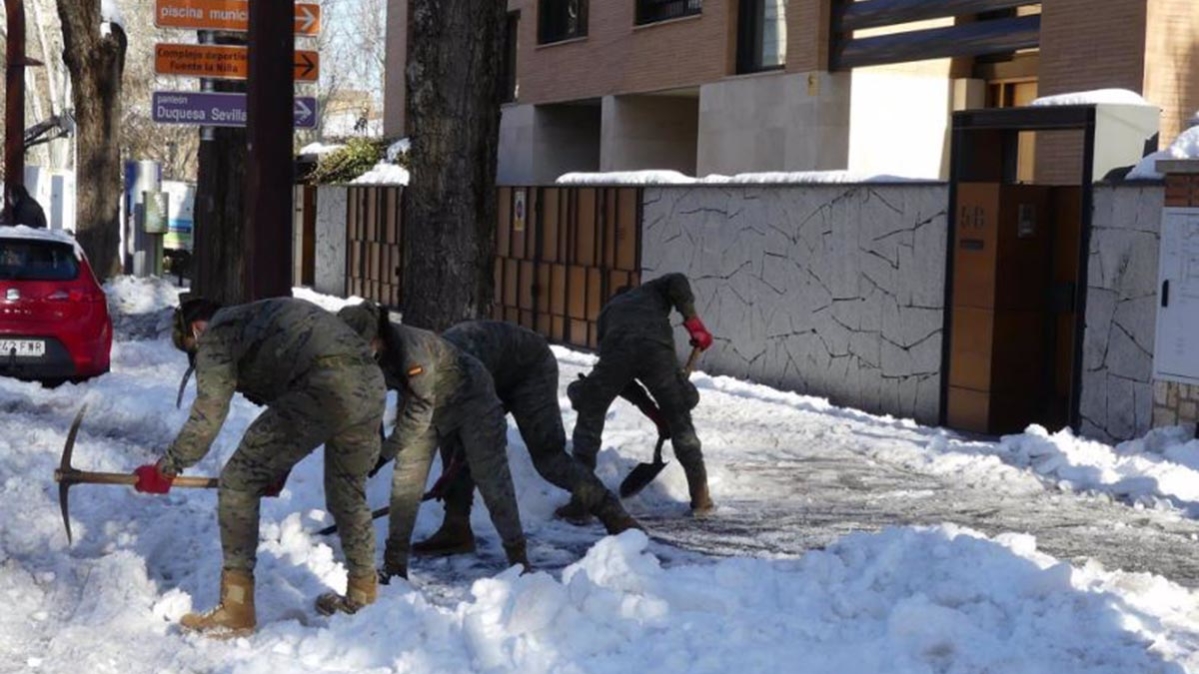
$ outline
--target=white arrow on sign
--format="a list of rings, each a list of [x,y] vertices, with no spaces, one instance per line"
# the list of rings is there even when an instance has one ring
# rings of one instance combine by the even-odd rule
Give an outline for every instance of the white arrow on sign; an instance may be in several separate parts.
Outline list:
[[[302,4],[296,7],[297,19],[301,19],[302,32],[307,33],[310,31],[317,18],[312,12],[310,5]]]
[[[306,122],[313,113],[303,99],[296,98],[295,101],[294,113],[298,122]]]

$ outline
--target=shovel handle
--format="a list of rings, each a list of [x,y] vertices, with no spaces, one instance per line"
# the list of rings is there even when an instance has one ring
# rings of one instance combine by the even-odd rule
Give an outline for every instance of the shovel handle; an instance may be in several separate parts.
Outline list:
[[[138,482],[138,477],[132,474],[116,473],[106,473],[79,471],[67,471],[55,470],[55,480],[60,483],[77,484],[110,484],[133,485]],[[173,487],[190,488],[217,488],[219,484],[218,478],[180,476],[176,476],[171,483]]]
[[[684,372],[689,375],[693,372],[702,351],[699,347],[693,347],[685,364]]]

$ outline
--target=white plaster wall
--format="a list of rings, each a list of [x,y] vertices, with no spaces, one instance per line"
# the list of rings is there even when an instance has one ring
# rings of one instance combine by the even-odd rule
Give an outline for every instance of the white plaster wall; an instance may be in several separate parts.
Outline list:
[[[954,82],[945,75],[908,73],[878,68],[857,69],[852,74],[850,123],[849,128],[849,169],[868,174],[886,174],[948,180],[949,134],[954,97]]]
[[[643,272],[647,279],[678,270],[691,277],[698,310],[716,338],[715,346],[704,355],[701,367],[706,372],[729,375],[830,399],[833,403],[933,423],[938,420],[944,294],[947,188],[944,184],[879,185],[777,186],[735,188],[646,188],[644,196]],[[686,339],[680,331],[678,342],[685,349]]]
[[[348,188],[341,186],[318,186],[316,205],[317,211],[315,227],[316,248],[315,253],[315,291],[344,298],[346,292],[346,249],[348,205]]]
[[[697,137],[699,121],[699,101],[696,97],[635,95],[631,96],[605,96],[602,103],[602,123],[600,141],[600,171],[613,171],[649,169],[668,169],[694,176],[696,169]]]
[[[1139,185],[1095,186],[1093,200],[1094,204],[1088,268],[1083,368],[1080,405],[1081,431],[1084,435],[1110,442],[1126,440],[1141,436],[1151,428],[1152,406],[1152,360],[1155,335],[1160,224],[1164,200],[1164,188],[1160,185]]]
[[[850,76],[845,74],[815,73],[785,74],[780,71],[732,78],[703,85],[700,89],[698,140],[696,166],[697,175],[734,174],[743,172],[831,170],[847,168],[850,106]]]

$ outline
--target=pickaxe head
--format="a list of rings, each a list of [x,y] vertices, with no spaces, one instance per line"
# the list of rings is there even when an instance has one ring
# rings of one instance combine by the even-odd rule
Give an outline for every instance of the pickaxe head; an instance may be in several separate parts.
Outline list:
[[[80,409],[70,427],[64,448],[59,468],[55,472],[55,479],[59,484],[59,500],[69,544],[73,543],[69,515],[69,489],[74,483],[72,477],[77,471],[71,465],[72,454],[78,431],[87,408],[86,402]]]

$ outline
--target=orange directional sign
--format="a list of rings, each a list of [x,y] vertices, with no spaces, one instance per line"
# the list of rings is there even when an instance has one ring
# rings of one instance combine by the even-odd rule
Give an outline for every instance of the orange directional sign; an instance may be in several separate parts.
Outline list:
[[[155,25],[160,28],[193,30],[248,31],[248,3],[244,0],[156,0],[155,15]],[[295,5],[295,15],[294,34],[306,36],[317,36],[321,31],[321,8],[319,4],[300,3]]]
[[[176,75],[196,77],[241,80],[247,79],[248,69],[248,48],[243,46],[164,44],[157,44],[155,54],[155,73],[162,75]],[[319,79],[320,69],[319,52],[296,49],[294,63],[294,80],[313,83]]]

